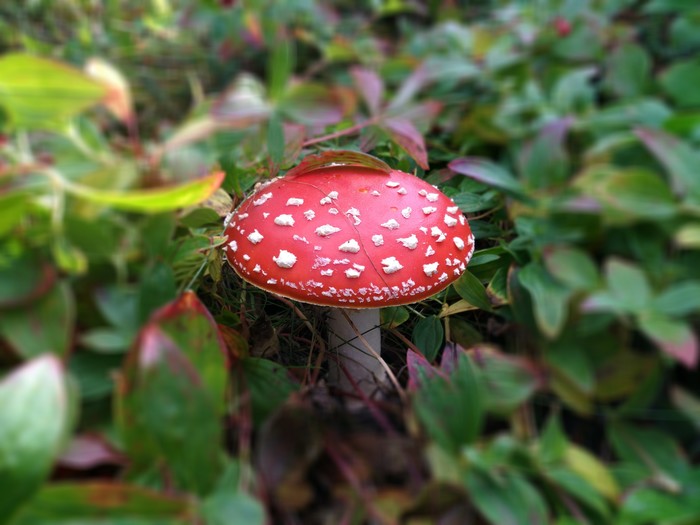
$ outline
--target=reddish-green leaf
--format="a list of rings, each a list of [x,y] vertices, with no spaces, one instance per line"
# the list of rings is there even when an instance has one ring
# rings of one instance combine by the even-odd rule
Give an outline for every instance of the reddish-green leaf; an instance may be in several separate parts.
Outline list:
[[[688,324],[682,321],[677,321],[660,314],[646,314],[638,318],[639,327],[648,337],[656,343],[663,352],[690,368],[694,368],[698,361],[699,353],[699,345],[697,336]]]
[[[426,170],[429,168],[428,163],[428,155],[425,146],[424,138],[412,122],[404,118],[395,117],[393,118],[387,118],[382,121],[382,126],[393,140],[413,158],[420,167]]]
[[[454,159],[448,165],[449,169],[455,172],[469,177],[481,182],[500,189],[515,196],[522,198],[526,196],[525,188],[511,173],[499,165],[484,159],[468,157]]]
[[[138,486],[106,481],[91,481],[86,483],[60,483],[48,485],[42,489],[32,501],[21,511],[11,525],[183,525],[192,523],[195,513],[195,501],[184,495],[168,495]]]

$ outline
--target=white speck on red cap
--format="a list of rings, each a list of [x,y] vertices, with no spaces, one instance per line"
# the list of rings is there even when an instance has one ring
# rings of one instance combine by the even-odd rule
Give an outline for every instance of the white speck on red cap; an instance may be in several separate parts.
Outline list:
[[[325,224],[316,228],[315,233],[322,237],[326,237],[331,235],[337,232],[342,230],[329,224]]]
[[[259,233],[257,229],[255,229],[252,233],[248,235],[247,239],[253,244],[257,244],[263,240],[263,235]]]
[[[305,218],[310,221],[311,219],[312,221],[315,217],[315,212],[311,209],[310,209],[304,212],[304,214]]]
[[[264,204],[274,195],[270,192],[269,192],[262,195],[257,199],[253,201],[253,205],[255,206],[259,206]]]
[[[394,230],[399,228],[399,224],[395,219],[391,219],[380,225],[390,230]]]
[[[378,247],[384,244],[384,240],[382,235],[380,234],[374,234],[376,235],[372,235],[371,239],[374,245]]]
[[[383,265],[383,269],[384,273],[389,274],[395,273],[404,267],[400,263],[396,258],[392,256],[381,260],[381,264]]]
[[[276,225],[285,226],[293,226],[295,221],[294,220],[292,215],[288,214],[282,214],[276,217],[275,216],[274,222]]]
[[[399,238],[398,237],[397,242],[399,242],[405,247],[411,250],[414,250],[418,245],[418,240],[415,234],[411,234],[409,237],[405,238]]]
[[[297,261],[297,257],[292,253],[286,250],[280,250],[279,255],[275,257],[273,255],[273,261],[281,268],[292,268]]]
[[[458,250],[462,250],[463,249],[465,245],[464,240],[458,237],[454,237],[453,240],[454,243]]]
[[[338,248],[341,251],[351,253],[358,253],[360,250],[360,245],[355,239],[351,239],[341,244]]]
[[[423,270],[426,276],[430,277],[437,273],[438,266],[438,262],[434,262],[432,263],[428,263],[423,265]]]
[[[286,205],[289,206],[300,206],[304,203],[304,199],[291,197],[287,200]]]
[[[412,212],[412,208],[411,207],[407,207],[401,210],[401,214],[405,219],[409,219]]]

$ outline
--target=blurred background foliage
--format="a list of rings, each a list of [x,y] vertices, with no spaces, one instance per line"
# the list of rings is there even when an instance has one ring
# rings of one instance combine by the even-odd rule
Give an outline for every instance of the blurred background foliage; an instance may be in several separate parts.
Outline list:
[[[363,0],[359,1],[269,0],[10,0],[0,6],[0,522],[14,525],[271,523],[680,525],[700,522],[700,384],[697,373],[700,295],[700,8],[693,0]],[[445,292],[420,304],[383,310],[385,356],[403,389],[358,400],[325,387],[324,312],[275,298],[244,285],[222,262],[222,219],[259,181],[283,173],[309,153],[341,148],[365,151],[437,185],[457,202],[473,227],[478,246],[467,273]]]

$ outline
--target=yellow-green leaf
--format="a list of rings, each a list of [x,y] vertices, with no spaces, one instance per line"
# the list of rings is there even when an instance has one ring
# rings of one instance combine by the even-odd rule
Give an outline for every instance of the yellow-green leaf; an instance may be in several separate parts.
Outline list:
[[[619,496],[620,492],[619,486],[607,467],[594,456],[586,450],[582,448],[570,443],[564,453],[564,459],[568,466],[576,473],[584,479],[597,491],[602,495],[611,500],[615,500]]]
[[[122,210],[146,213],[157,213],[195,205],[210,197],[219,187],[223,181],[225,174],[221,172],[215,172],[210,175],[199,179],[174,186],[142,190],[122,191],[107,191],[70,183],[66,185],[66,190],[71,193],[84,199],[94,202],[111,206]]]
[[[11,122],[15,127],[25,129],[55,129],[63,127],[71,117],[102,100],[107,94],[106,88],[83,72],[67,64],[22,53],[11,53],[0,58],[0,103],[10,116]]]

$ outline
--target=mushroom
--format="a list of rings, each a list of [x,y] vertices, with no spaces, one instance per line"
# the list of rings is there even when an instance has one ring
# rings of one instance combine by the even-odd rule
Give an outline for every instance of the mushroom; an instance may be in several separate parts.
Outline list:
[[[267,291],[299,301],[332,307],[329,320],[330,348],[337,353],[337,363],[330,368],[329,381],[347,390],[354,382],[367,394],[386,378],[383,365],[378,358],[380,351],[379,310],[383,307],[417,302],[442,290],[463,273],[474,250],[474,237],[464,216],[452,200],[427,182],[417,177],[391,168],[379,159],[357,152],[334,151],[310,156],[284,176],[263,183],[230,214],[227,230],[226,255],[229,263],[244,280]]]

